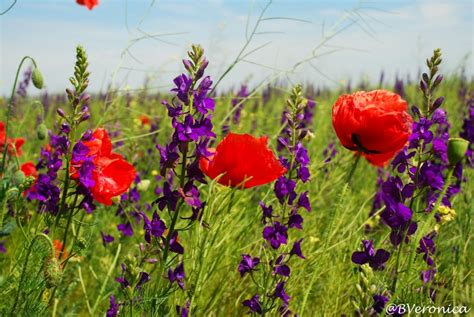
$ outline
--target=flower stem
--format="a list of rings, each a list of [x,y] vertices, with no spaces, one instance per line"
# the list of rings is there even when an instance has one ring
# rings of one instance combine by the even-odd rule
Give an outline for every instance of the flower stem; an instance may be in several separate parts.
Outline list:
[[[349,185],[352,178],[356,168],[359,162],[363,152],[359,151],[358,150],[356,158],[353,164],[349,174],[348,173],[348,177],[346,181],[347,185],[348,183]]]
[[[20,295],[22,285],[25,277],[26,271],[28,264],[30,255],[34,244],[38,238],[45,238],[48,243],[50,247],[52,256],[55,256],[55,253],[53,244],[50,238],[46,235],[42,233],[38,233],[31,241],[28,248],[21,274],[20,280],[18,285],[18,289],[16,297],[14,303],[10,312],[10,316],[14,316],[19,312],[15,312],[18,302]]]
[[[5,127],[5,145],[3,151],[1,168],[0,171],[4,172],[5,168],[5,164],[8,146],[9,123],[13,106],[13,100],[15,93],[16,87],[20,73],[21,68],[24,62],[28,59],[30,59],[35,67],[37,67],[35,61],[32,57],[28,56],[24,56],[21,61],[17,69],[17,70],[16,74],[9,101],[8,102],[7,109],[7,113]]]

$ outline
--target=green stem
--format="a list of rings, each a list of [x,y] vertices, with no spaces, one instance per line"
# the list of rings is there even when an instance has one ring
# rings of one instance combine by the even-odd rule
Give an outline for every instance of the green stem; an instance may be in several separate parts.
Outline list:
[[[103,282],[99,293],[92,309],[92,314],[90,315],[94,316],[94,315],[103,293],[104,293],[107,283],[115,267],[119,257],[121,249],[121,244],[119,244],[112,264],[110,268],[104,281]]]
[[[66,249],[67,237],[67,236],[69,229],[73,216],[74,212],[74,208],[77,202],[78,196],[77,192],[74,199],[73,207],[69,210],[69,213],[65,229],[63,235],[62,243],[62,247],[60,252],[59,259],[61,259],[65,249]],[[67,186],[64,187],[67,188]]]
[[[50,238],[46,235],[42,233],[38,233],[31,241],[28,248],[20,279],[18,286],[18,289],[16,297],[14,303],[10,312],[10,316],[15,316],[18,312],[15,311],[17,306],[21,291],[23,282],[25,277],[26,271],[28,264],[30,255],[34,244],[38,238],[42,238],[46,239],[46,240],[50,246],[52,256],[55,256],[55,252],[53,244]]]
[[[352,178],[358,164],[362,155],[362,152],[358,150],[356,158],[349,173],[346,181],[347,185],[348,183],[349,185]]]
[[[8,141],[9,131],[9,123],[13,106],[13,100],[15,93],[18,80],[21,68],[23,64],[27,59],[31,60],[35,68],[37,67],[35,60],[32,57],[28,56],[24,56],[21,61],[17,69],[16,74],[9,101],[7,107],[7,114],[5,126],[5,145],[3,151],[1,170],[3,172],[5,169],[5,164],[8,146],[7,139]]]

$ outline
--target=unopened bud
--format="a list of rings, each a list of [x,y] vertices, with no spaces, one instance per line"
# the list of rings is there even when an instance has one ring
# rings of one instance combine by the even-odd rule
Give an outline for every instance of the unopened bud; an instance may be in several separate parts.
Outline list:
[[[37,128],[37,138],[40,140],[45,140],[48,134],[48,130],[47,126],[43,123],[41,123]],[[59,109],[58,110],[59,112]]]
[[[464,157],[470,143],[466,140],[461,138],[450,138],[448,142],[448,158],[450,165],[454,165],[461,161]]]
[[[45,261],[44,276],[47,288],[50,288],[58,286],[62,276],[62,272],[61,270],[59,261],[54,257],[49,257],[49,259]]]
[[[426,94],[427,90],[427,84],[422,80],[421,80],[419,85],[421,90],[422,90],[422,92]]]
[[[23,184],[26,179],[26,177],[23,171],[19,170],[15,172],[13,176],[13,181],[18,185]]]
[[[434,83],[433,84],[434,87],[438,86],[441,82],[443,80],[443,76],[442,75],[438,75],[435,79]]]
[[[433,103],[431,109],[432,111],[435,110],[441,106],[444,101],[444,97],[440,96],[442,97],[437,98]]]
[[[34,86],[38,89],[42,89],[44,84],[43,76],[42,75],[38,68],[37,67],[33,69],[32,76],[32,81]]]
[[[57,113],[60,117],[65,118],[66,118],[66,115],[63,109],[62,108],[58,108],[57,111]]]

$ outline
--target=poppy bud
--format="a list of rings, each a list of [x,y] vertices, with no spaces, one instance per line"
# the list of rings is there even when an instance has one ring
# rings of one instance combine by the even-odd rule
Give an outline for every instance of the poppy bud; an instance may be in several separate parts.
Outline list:
[[[32,76],[32,81],[34,86],[38,89],[42,89],[44,84],[43,76],[42,75],[38,68],[37,67],[33,69]]]
[[[444,101],[444,97],[440,97],[436,99],[433,103],[431,107],[432,112],[434,110],[435,110],[441,106],[441,105]]]
[[[40,140],[45,140],[48,134],[48,130],[47,126],[43,123],[41,123],[37,128],[37,138]]]
[[[13,181],[18,185],[23,184],[23,183],[26,179],[26,177],[23,171],[19,170],[15,172],[13,176]]]
[[[448,142],[448,158],[450,165],[454,165],[461,161],[464,157],[470,143],[466,140],[461,138],[450,138]]]
[[[45,263],[44,272],[44,276],[47,288],[51,288],[57,286],[61,280],[62,274],[59,261],[54,257],[49,257],[49,258]]]

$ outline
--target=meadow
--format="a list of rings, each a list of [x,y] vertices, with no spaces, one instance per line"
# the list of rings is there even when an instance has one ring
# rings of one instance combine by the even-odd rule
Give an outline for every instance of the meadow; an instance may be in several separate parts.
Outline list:
[[[104,93],[88,93],[90,75],[87,47],[77,46],[70,82],[64,84],[65,93],[49,94],[43,89],[45,79],[33,56],[22,59],[12,86],[12,95],[1,98],[0,147],[2,154],[0,200],[0,316],[247,316],[352,316],[471,315],[474,302],[473,256],[474,168],[474,82],[462,69],[442,75],[442,50],[436,48],[417,78],[381,79],[376,83],[361,79],[345,87],[327,88],[315,82],[291,83],[281,80],[253,87],[244,82],[235,84],[233,89],[215,89],[221,78],[211,78],[205,69],[211,63],[201,45],[190,46],[170,91],[157,91],[145,85],[140,89],[109,89]]]

